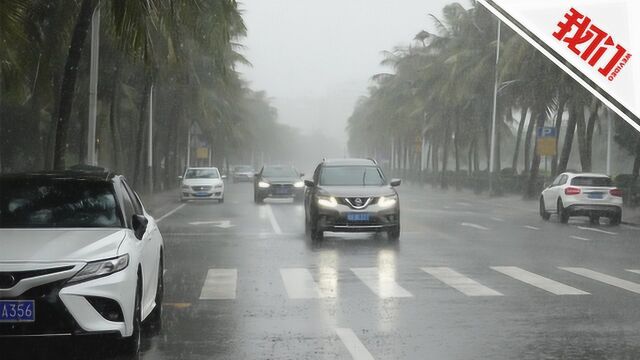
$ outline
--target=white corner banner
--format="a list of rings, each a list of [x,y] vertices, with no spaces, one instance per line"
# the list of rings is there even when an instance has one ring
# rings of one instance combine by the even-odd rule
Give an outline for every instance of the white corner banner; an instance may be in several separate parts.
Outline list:
[[[573,1],[547,0],[478,0],[500,19],[586,88],[640,132],[640,0],[577,0]]]

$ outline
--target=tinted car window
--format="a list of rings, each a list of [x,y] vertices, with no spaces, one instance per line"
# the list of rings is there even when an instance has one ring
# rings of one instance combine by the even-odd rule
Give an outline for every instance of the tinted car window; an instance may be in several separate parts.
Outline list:
[[[270,166],[264,168],[262,172],[262,176],[267,177],[295,177],[299,176],[298,172],[292,167],[282,166]]]
[[[362,166],[329,166],[323,168],[320,175],[320,185],[331,186],[379,186],[384,184],[384,179],[377,167],[370,166],[372,167]]]
[[[578,186],[584,186],[605,187],[609,187],[613,186],[611,178],[605,177],[577,177],[572,179],[571,185]]]
[[[188,169],[185,175],[185,179],[217,179],[220,177],[219,173],[217,169]]]
[[[0,228],[63,227],[123,227],[112,185],[104,182],[39,179],[28,180],[20,179],[1,179],[0,184]]]
[[[131,203],[135,212],[135,214],[142,215],[143,215],[143,207],[136,194],[135,193],[128,184],[124,181],[123,180],[123,185],[131,201]]]

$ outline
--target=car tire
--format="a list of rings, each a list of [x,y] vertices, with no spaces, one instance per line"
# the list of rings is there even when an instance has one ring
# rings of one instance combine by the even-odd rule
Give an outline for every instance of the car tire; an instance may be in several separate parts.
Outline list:
[[[392,228],[392,229],[387,231],[387,236],[389,240],[395,242],[399,240],[400,236],[400,224],[397,225]]]
[[[151,329],[155,332],[159,331],[162,325],[162,306],[164,294],[164,275],[163,256],[161,252],[160,259],[158,269],[158,280],[156,292],[155,303],[155,307],[150,315],[149,315],[147,323]]]
[[[560,223],[567,224],[569,220],[569,214],[566,208],[564,208],[563,204],[561,199],[558,199],[557,208],[557,212]]]
[[[142,334],[142,322],[141,318],[142,314],[142,288],[140,278],[138,278],[136,289],[134,305],[133,330],[131,336],[122,339],[119,347],[122,354],[129,355],[136,355],[140,350]]]
[[[546,211],[546,209],[543,197],[541,197],[539,203],[539,212],[542,219],[546,221],[547,220],[549,220],[551,215],[550,213]]]
[[[224,197],[223,197],[217,201],[222,204],[223,202],[224,204]]]
[[[324,233],[323,231],[318,229],[318,221],[316,217],[312,215],[308,222],[307,223],[308,229],[308,233],[312,241],[320,241],[323,239]]]
[[[618,225],[622,222],[621,221],[622,214],[618,213],[619,214],[615,214],[610,217],[609,218],[610,222],[608,223],[611,225]]]
[[[264,198],[261,197],[258,193],[254,191],[254,202],[257,204],[262,204],[264,202]]]

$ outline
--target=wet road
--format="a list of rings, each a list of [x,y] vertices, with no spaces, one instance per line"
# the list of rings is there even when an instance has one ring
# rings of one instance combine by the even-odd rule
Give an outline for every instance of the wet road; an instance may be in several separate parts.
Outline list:
[[[537,203],[508,198],[490,199],[427,188],[419,189],[404,185],[400,189],[403,231],[399,243],[390,243],[384,235],[327,235],[321,244],[312,243],[304,237],[304,215],[302,205],[279,201],[255,206],[250,184],[228,184],[225,204],[204,202],[168,205],[169,216],[158,216],[166,247],[166,282],[163,329],[147,339],[143,359],[640,359],[640,229],[630,226],[589,225],[587,219],[573,219],[569,225],[560,225],[554,217],[546,223],[537,215]]]

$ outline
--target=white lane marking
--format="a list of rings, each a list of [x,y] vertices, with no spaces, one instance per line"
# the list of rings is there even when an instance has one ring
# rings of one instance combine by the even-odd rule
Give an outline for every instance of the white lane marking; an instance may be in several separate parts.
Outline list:
[[[503,294],[479,283],[474,280],[463,275],[448,267],[423,267],[422,270],[446,284],[468,296],[502,296]]]
[[[595,228],[590,227],[578,226],[578,229],[591,231],[611,235],[617,235],[617,233],[613,232],[606,231],[601,229]]]
[[[626,271],[638,274],[640,274],[640,270],[634,269],[627,269]]]
[[[338,336],[351,355],[353,360],[374,360],[374,358],[371,354],[362,343],[352,329],[348,328],[336,328],[336,332]]]
[[[281,235],[282,231],[272,210],[272,209],[271,205],[267,204],[264,205],[264,206],[270,222],[273,229],[276,234]]]
[[[391,298],[412,297],[413,295],[408,291],[400,286],[395,280],[393,274],[387,274],[381,271],[377,268],[351,268],[351,271],[368,287],[378,296],[381,298]]]
[[[192,237],[210,237],[220,235],[226,236],[230,236],[228,232],[204,232],[202,233],[163,233],[163,236]],[[233,233],[233,236],[260,236],[267,237],[274,234],[271,232],[241,232],[239,233]],[[278,235],[285,235],[290,236],[295,235],[297,236],[302,234],[300,233],[282,233]],[[214,240],[225,240],[218,238]]]
[[[193,225],[212,225],[216,227],[223,228],[228,228],[236,226],[232,224],[230,220],[219,220],[217,221],[199,221],[191,222],[188,224]]]
[[[572,236],[574,235],[570,236],[571,238],[583,241],[591,241],[590,239],[578,236]]]
[[[579,275],[610,285],[624,289],[635,293],[640,294],[640,284],[629,281],[615,277],[591,270],[585,268],[575,267],[561,267],[559,268],[573,273]]]
[[[217,300],[234,299],[236,298],[237,276],[237,269],[209,269],[199,297],[200,300]]]
[[[461,226],[473,228],[480,230],[484,230],[485,231],[489,230],[489,228],[476,224],[463,222],[464,223],[460,223]]]
[[[539,230],[541,229],[533,226],[526,225],[522,227],[524,227],[524,228],[532,230]]]
[[[176,212],[183,208],[187,204],[181,204],[167,213],[162,216],[156,220],[156,223],[159,223],[168,217],[172,215]]]
[[[497,217],[490,217],[491,220],[499,222],[504,222],[505,220],[501,218]]]
[[[309,299],[333,297],[333,294],[327,294],[323,293],[314,280],[308,269],[302,268],[282,268],[280,271],[288,296],[292,299]]]
[[[514,266],[493,266],[492,269],[518,280],[556,295],[587,295],[589,293],[553,280]]]
[[[461,206],[470,207],[472,206],[472,204],[464,202],[456,202],[456,204]]]

